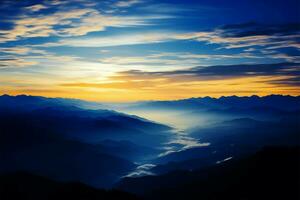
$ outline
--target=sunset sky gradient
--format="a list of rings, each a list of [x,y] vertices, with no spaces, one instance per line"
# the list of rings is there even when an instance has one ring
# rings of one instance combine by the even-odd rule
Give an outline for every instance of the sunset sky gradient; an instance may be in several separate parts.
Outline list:
[[[300,95],[300,0],[246,0],[242,1],[200,0],[181,1],[177,0],[74,0],[70,1],[58,0],[21,0],[17,1],[3,0],[0,4],[0,93],[13,95],[22,94],[55,97],[68,97],[99,101],[125,101],[177,99],[202,96],[211,96],[216,97],[234,95],[240,96],[277,94],[292,95]]]

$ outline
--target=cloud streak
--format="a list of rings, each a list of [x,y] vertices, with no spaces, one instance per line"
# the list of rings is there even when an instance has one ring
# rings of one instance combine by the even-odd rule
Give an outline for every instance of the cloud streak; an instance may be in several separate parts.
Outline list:
[[[259,32],[255,32],[256,27],[252,27],[253,31],[238,30],[238,27],[243,27],[247,25],[241,25],[229,26],[230,25],[218,28],[211,31],[191,32],[182,33],[171,31],[156,31],[130,34],[126,35],[120,35],[101,37],[96,37],[72,39],[64,39],[57,43],[49,44],[47,45],[58,46],[87,47],[107,47],[129,45],[150,44],[174,41],[191,41],[200,42],[208,44],[216,44],[221,46],[219,48],[229,49],[257,47],[258,46],[268,49],[289,48],[295,48],[299,49],[300,35],[300,31],[297,25],[288,25],[281,27],[280,25],[268,27],[265,30],[261,28]],[[237,27],[234,29],[229,27]]]
[[[33,61],[28,61],[24,59],[20,58],[12,57],[10,58],[0,58],[0,69],[4,69],[15,68],[25,67],[35,65],[39,62]]]
[[[92,32],[103,31],[110,27],[118,27],[116,28],[126,27],[143,26],[151,24],[153,20],[168,17],[166,16],[146,16],[114,15],[109,15],[101,13],[100,11],[93,8],[86,7],[69,9],[70,8],[59,9],[54,12],[47,12],[36,15],[29,12],[35,12],[49,8],[40,4],[24,7],[25,13],[10,22],[14,24],[12,29],[4,30],[0,30],[0,42],[4,43],[5,42],[14,41],[26,38],[55,36],[60,37],[82,36]]]
[[[157,72],[151,72],[136,70],[125,71],[119,73],[119,77],[129,79],[146,79],[157,78],[179,80],[183,80],[191,82],[197,80],[220,80],[228,78],[244,77],[267,76],[279,76],[290,77],[292,81],[294,77],[300,77],[300,63],[278,63],[274,64],[251,64],[229,65],[225,65],[202,67],[203,66],[191,68],[184,70],[163,71]]]
[[[26,7],[24,8],[32,12],[35,12],[45,9],[49,8],[48,7],[44,5],[40,4],[35,4],[37,5],[34,5]]]
[[[127,8],[125,7],[130,7],[136,4],[142,3],[142,1],[138,0],[125,0],[123,1],[119,1],[114,4],[116,7],[125,8],[123,7]]]

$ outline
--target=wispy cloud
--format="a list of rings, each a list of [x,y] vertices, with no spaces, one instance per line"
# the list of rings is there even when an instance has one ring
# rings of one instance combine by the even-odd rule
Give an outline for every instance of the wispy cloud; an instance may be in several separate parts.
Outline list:
[[[47,9],[48,7],[44,5],[40,4],[36,4],[31,6],[25,7],[25,9],[32,12],[36,12],[42,10],[43,9]]]
[[[180,6],[171,4],[163,3],[157,3],[155,4],[149,4],[141,6],[138,9],[145,12],[149,12],[164,13],[175,13],[188,12],[192,12],[196,10],[200,10],[202,11],[208,8],[200,7],[202,8],[197,7],[196,9],[194,8],[187,7],[186,5],[182,5]]]
[[[1,53],[10,54],[20,55],[37,54],[46,54],[46,51],[42,50],[29,47],[24,46],[22,47],[6,47],[0,48]]]
[[[166,42],[180,40],[196,41],[208,44],[217,44],[221,46],[219,48],[231,49],[238,48],[262,47],[271,49],[292,47],[293,48],[299,48],[300,32],[295,26],[294,30],[291,28],[285,31],[285,28],[278,28],[269,32],[266,30],[261,30],[260,34],[255,32],[250,32],[244,33],[240,31],[234,31],[229,29],[230,25],[225,27],[216,29],[211,31],[191,32],[187,32],[183,33],[171,31],[162,31],[164,30],[139,33],[135,33],[127,35],[122,35],[88,38],[68,39],[64,39],[52,45],[61,45],[77,47],[83,46],[88,47],[104,47],[128,45],[146,44]]]
[[[132,6],[136,4],[142,3],[144,1],[138,0],[124,0],[122,1],[118,1],[114,4],[116,7],[120,7],[122,8],[124,7],[128,7]]]
[[[296,76],[300,76],[300,64],[296,63],[277,63],[275,64],[251,64],[229,65],[210,66],[204,67],[200,66],[200,67],[191,68],[182,70],[151,72],[135,70],[120,72],[119,75],[121,77],[123,76],[127,78],[138,79],[148,79],[149,77],[156,78],[173,79],[190,81],[199,80],[204,80],[211,79],[215,80],[220,79],[238,77],[265,76],[288,76],[292,77]]]
[[[28,61],[24,59],[20,58],[13,57],[9,58],[0,58],[0,69],[4,69],[13,68],[11,67],[16,68],[30,66],[37,64],[39,62],[33,61]]]
[[[23,8],[28,11],[18,18],[11,21],[14,24],[12,29],[6,30],[0,30],[0,42],[4,42],[13,41],[26,38],[39,37],[58,36],[62,37],[79,36],[85,35],[91,32],[100,31],[104,31],[108,27],[124,27],[143,26],[151,24],[153,20],[167,17],[165,16],[147,16],[113,15],[102,14],[100,11],[89,7],[77,8],[60,8],[54,12],[47,12],[36,15],[31,14],[30,12],[35,12],[48,7],[38,4]]]
[[[258,59],[265,58],[260,56],[249,53],[227,54],[200,54],[185,52],[161,52],[140,56],[120,56],[106,57],[99,59],[99,62],[102,63],[110,64],[121,70],[126,68],[131,69],[147,69],[154,70],[163,66],[162,71],[181,68],[181,69],[185,68],[185,69],[199,65],[203,65],[203,63],[208,63],[221,60],[226,61],[231,61],[237,59],[243,59],[247,58],[254,59]],[[282,60],[287,58],[282,56]]]
[[[139,34],[119,35],[115,36],[95,37],[83,38],[67,39],[63,39],[56,43],[47,43],[43,45],[45,46],[61,46],[82,47],[109,47],[113,46],[134,45],[140,44],[157,43],[164,42],[173,39],[167,34],[169,33],[143,33]]]

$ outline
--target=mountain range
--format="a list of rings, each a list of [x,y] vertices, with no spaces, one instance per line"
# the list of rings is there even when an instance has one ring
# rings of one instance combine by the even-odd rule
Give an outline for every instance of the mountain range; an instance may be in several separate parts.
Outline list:
[[[290,170],[282,164],[295,164],[295,153],[300,145],[300,97],[274,95],[263,97],[252,96],[248,97],[229,97],[213,98],[209,97],[188,99],[173,101],[160,101],[114,104],[91,102],[74,99],[52,98],[22,95],[18,96],[2,95],[0,99],[0,174],[4,184],[11,181],[16,182],[20,179],[36,180],[42,177],[62,188],[72,188],[73,184],[64,186],[66,182],[80,182],[79,187],[101,196],[110,194],[94,188],[115,188],[138,195],[142,198],[157,199],[180,198],[183,193],[187,192],[191,195],[195,195],[198,187],[202,187],[201,192],[203,199],[219,199],[223,193],[227,198],[231,194],[235,194],[234,199],[246,198],[253,199],[248,190],[251,184],[255,184],[254,180],[249,177],[244,178],[241,186],[237,186],[237,179],[248,172],[258,179],[260,179],[256,172],[264,178],[262,171],[272,166],[257,158],[261,156],[284,170]],[[277,182],[271,178],[276,172],[274,171],[264,179],[266,184],[271,184],[270,188],[276,187],[268,181]],[[49,187],[49,193],[57,193],[57,189]],[[274,154],[278,155],[280,165],[276,164]],[[27,188],[30,194],[36,195],[32,188]],[[252,171],[246,165],[259,167]],[[235,187],[243,193],[234,193]],[[284,160],[282,154],[292,159]],[[229,179],[230,175],[235,178],[232,183]],[[291,172],[297,174],[294,168],[290,168]],[[214,182],[221,183],[216,185],[216,191],[214,187]],[[228,184],[229,189],[222,190]],[[17,187],[14,183],[11,189]],[[48,188],[47,184],[41,187]],[[265,146],[271,146],[265,150]],[[63,189],[62,195],[66,195]]]

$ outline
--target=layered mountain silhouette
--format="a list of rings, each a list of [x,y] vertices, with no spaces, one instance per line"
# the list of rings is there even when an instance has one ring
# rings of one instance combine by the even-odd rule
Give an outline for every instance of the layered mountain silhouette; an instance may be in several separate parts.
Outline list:
[[[231,96],[218,98],[206,97],[194,98],[170,101],[148,101],[115,105],[114,108],[121,110],[124,112],[134,114],[174,126],[181,128],[186,129],[213,124],[217,122],[221,122],[238,118],[250,118],[263,121],[270,120],[277,120],[285,116],[297,118],[300,114],[300,96],[270,95],[262,97],[255,96],[245,97]]]
[[[41,97],[21,96],[12,97],[3,95],[0,99],[0,127],[1,131],[0,140],[1,160],[0,173],[22,170],[49,177],[59,180],[78,180],[88,184],[100,187],[108,187],[112,184],[119,178],[127,174],[136,167],[133,162],[142,158],[143,153],[150,155],[157,152],[155,148],[159,143],[164,141],[168,137],[164,133],[170,129],[169,127],[140,118],[108,110],[89,110],[73,106],[73,99],[69,105],[68,100],[60,99],[50,99]],[[115,140],[107,143],[108,139]],[[151,147],[146,148],[147,145],[151,145]],[[114,149],[113,145],[118,147]]]
[[[75,199],[114,198],[136,198],[126,193],[114,191],[106,191],[93,188],[108,188],[115,187],[147,199],[178,199],[198,197],[197,199],[251,199],[283,197],[284,192],[289,199],[296,197],[295,188],[298,184],[297,180],[299,174],[295,168],[299,166],[297,159],[300,143],[300,97],[274,95],[263,97],[252,96],[248,97],[194,98],[175,101],[157,101],[132,103],[119,105],[113,104],[103,104],[72,99],[50,98],[23,95],[17,96],[2,95],[0,99],[0,168],[1,196],[17,192],[16,195],[25,196],[29,199],[55,199],[69,195]],[[78,193],[70,194],[70,190],[78,190]],[[117,111],[105,109],[114,107]],[[39,184],[38,191],[33,190]],[[278,146],[270,148],[264,146]],[[271,193],[274,187],[276,192]]]
[[[119,140],[131,138],[142,143],[149,141],[148,139],[158,135],[157,140],[162,138],[161,132],[169,130],[167,126],[151,122],[147,120],[135,116],[131,116],[113,111],[109,110],[89,110],[73,106],[73,100],[71,100],[70,106],[68,100],[64,102],[64,99],[51,99],[40,97],[22,96],[15,97],[3,96],[0,98],[1,114],[4,116],[8,116],[12,115],[22,117],[27,116],[24,118],[29,120],[32,126],[47,126],[47,129],[52,131],[59,132],[59,131],[66,136],[95,143],[100,140],[107,139],[116,138]]]
[[[217,98],[207,97],[192,98],[179,100],[169,101],[150,101],[140,102],[128,105],[129,108],[134,109],[176,109],[194,110],[201,109],[207,110],[212,109],[220,109],[220,110],[228,108],[239,108],[243,109],[256,108],[269,108],[281,110],[291,111],[295,111],[295,107],[298,111],[300,108],[300,96],[271,95],[262,97],[257,96],[252,96],[247,97],[229,96]]]

